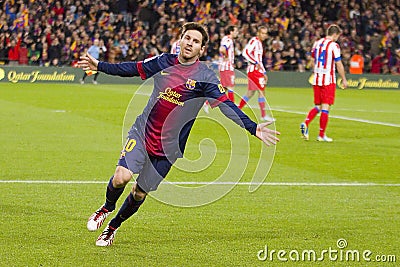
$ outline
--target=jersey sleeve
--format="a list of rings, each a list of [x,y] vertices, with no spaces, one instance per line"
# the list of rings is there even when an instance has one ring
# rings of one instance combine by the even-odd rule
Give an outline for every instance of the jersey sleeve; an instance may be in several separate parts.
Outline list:
[[[246,129],[250,134],[255,135],[256,135],[257,124],[253,121],[244,113],[237,107],[238,106],[228,99],[227,99],[221,103],[217,104],[223,114],[227,117],[229,118],[241,127]]]
[[[341,60],[341,53],[339,45],[336,42],[333,46],[332,50],[333,52],[334,61],[336,62],[340,60]]]
[[[101,60],[98,64],[98,71],[111,75],[114,75],[124,77],[130,77],[139,76],[138,66],[139,62],[132,62],[114,63],[101,62]]]
[[[231,40],[227,38],[223,38],[221,41],[221,42],[220,46],[224,47],[227,51],[230,47],[231,45]]]
[[[256,64],[257,63],[257,59],[252,55],[252,51],[254,50],[255,40],[252,39],[245,47],[242,53],[242,55],[248,62],[252,64]]]
[[[316,53],[316,42],[314,42],[314,43],[311,50],[311,55],[313,59],[315,59]]]
[[[221,84],[219,80],[215,74],[212,70],[207,69],[205,72],[207,72],[204,76],[203,88],[205,97],[208,99],[212,108],[213,108],[219,105],[217,104],[224,101],[228,98],[227,97],[225,93],[225,89]]]
[[[220,83],[220,82],[214,73],[210,69],[210,75],[206,76],[210,77],[208,81],[204,83],[205,89],[205,95],[209,101],[212,108],[216,107],[218,106],[223,114],[241,127],[246,129],[248,131],[253,135],[257,134],[256,133],[257,124],[254,122],[236,106],[233,102],[229,100],[225,93],[225,89]]]
[[[144,61],[132,62],[115,63],[99,62],[98,66],[98,70],[107,74],[120,76],[123,77],[129,77],[140,76],[143,80],[151,77],[157,73],[162,70],[160,62],[166,59],[161,55],[146,59]]]

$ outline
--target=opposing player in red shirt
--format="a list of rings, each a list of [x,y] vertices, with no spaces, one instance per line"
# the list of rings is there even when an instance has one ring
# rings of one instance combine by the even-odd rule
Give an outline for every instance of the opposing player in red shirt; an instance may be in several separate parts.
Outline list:
[[[332,138],[327,137],[325,133],[327,126],[329,115],[330,106],[334,104],[336,85],[336,76],[335,72],[336,68],[342,80],[343,89],[347,87],[347,79],[346,79],[344,67],[341,60],[341,51],[339,46],[336,42],[340,36],[342,32],[339,26],[333,24],[328,27],[325,37],[318,40],[313,44],[312,51],[312,56],[314,59],[314,74],[313,79],[314,101],[315,107],[310,110],[304,122],[300,126],[302,136],[305,140],[309,140],[308,126],[320,111],[321,112],[320,121],[320,129],[317,141],[328,142],[333,142]]]
[[[263,64],[262,58],[263,54],[263,47],[262,42],[267,38],[268,34],[268,29],[263,26],[259,27],[257,32],[257,36],[251,38],[245,47],[242,53],[243,57],[248,61],[247,73],[248,79],[248,89],[247,94],[243,96],[239,105],[239,108],[242,109],[257,90],[258,94],[258,102],[260,107],[262,120],[271,121],[275,121],[274,119],[266,115],[265,108],[265,101],[264,92],[268,79],[265,68]]]
[[[173,43],[171,47],[170,52],[172,54],[179,54],[180,50],[180,41],[179,39]]]
[[[233,26],[229,26],[226,31],[224,36],[221,41],[219,50],[220,56],[220,61],[219,68],[221,83],[228,91],[228,98],[234,103],[234,89],[235,81],[234,64],[235,52],[234,47],[234,43],[233,39],[237,37],[238,33],[237,27]]]

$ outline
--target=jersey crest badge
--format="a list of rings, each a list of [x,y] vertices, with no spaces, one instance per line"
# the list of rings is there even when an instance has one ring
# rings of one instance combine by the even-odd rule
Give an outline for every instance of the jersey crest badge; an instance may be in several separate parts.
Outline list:
[[[188,79],[186,82],[186,88],[190,89],[188,90],[192,90],[194,89],[196,85],[196,81],[191,79]]]

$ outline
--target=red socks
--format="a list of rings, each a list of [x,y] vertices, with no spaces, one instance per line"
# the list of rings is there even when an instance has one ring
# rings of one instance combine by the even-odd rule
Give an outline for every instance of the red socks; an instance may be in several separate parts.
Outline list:
[[[329,115],[329,111],[327,110],[323,110],[321,111],[320,120],[320,130],[319,135],[320,137],[324,137],[327,126]]]
[[[314,108],[310,110],[306,118],[305,122],[307,126],[308,127],[311,122],[316,116],[320,111],[317,107],[314,107]]]
[[[233,103],[234,101],[234,91],[228,89],[228,99],[232,101]]]
[[[261,113],[261,117],[264,118],[266,114],[265,109],[265,99],[263,97],[259,97],[258,100],[259,105]]]
[[[242,109],[247,103],[248,100],[249,102],[249,98],[247,96],[243,96],[238,107],[240,108],[238,109]]]

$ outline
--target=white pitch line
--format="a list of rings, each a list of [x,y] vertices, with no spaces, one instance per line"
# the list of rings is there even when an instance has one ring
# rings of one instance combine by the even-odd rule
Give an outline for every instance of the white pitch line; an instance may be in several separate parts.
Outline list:
[[[320,186],[324,187],[335,186],[339,187],[350,186],[354,187],[375,186],[395,187],[399,187],[400,184],[392,183],[385,184],[377,183],[361,183],[353,182],[355,183],[335,182],[326,183],[310,182],[266,182],[262,183],[240,182],[197,182],[193,181],[183,182],[173,182],[165,181],[161,184],[180,185],[248,185],[259,186],[257,185],[266,186]],[[29,184],[107,184],[109,181],[84,181],[62,180],[5,180],[0,180],[0,183],[6,183]]]
[[[347,111],[356,112],[373,113],[381,113],[396,114],[400,114],[400,111],[384,110],[372,110],[360,109],[342,108],[335,107],[334,110]]]
[[[31,184],[108,184],[108,182],[106,181],[83,181],[65,180],[0,180],[0,183],[12,183]]]
[[[400,127],[400,124],[388,123],[384,122],[374,121],[362,119],[355,118],[342,116],[333,115],[329,115],[330,118],[334,118],[352,121],[361,122],[371,124],[387,126],[396,127]],[[297,114],[306,115],[306,113],[302,112],[288,110],[276,108],[275,108],[270,109],[276,111],[280,112],[284,112],[288,113]]]
[[[266,182],[262,183],[242,182],[171,182],[165,181],[164,184],[185,185],[241,185],[250,185],[273,186],[400,186],[400,184],[389,184],[369,183],[352,183],[334,182],[328,183],[306,182]]]

